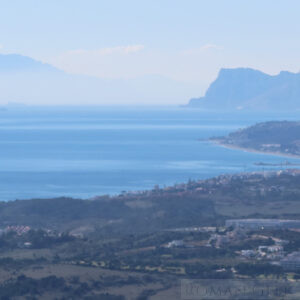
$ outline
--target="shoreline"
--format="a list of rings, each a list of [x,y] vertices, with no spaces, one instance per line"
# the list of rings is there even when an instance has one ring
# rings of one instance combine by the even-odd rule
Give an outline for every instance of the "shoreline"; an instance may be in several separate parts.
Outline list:
[[[289,158],[300,159],[300,155],[291,154],[279,152],[274,152],[262,151],[251,148],[245,148],[240,146],[232,145],[227,144],[217,140],[208,140],[212,143],[225,148],[234,150],[238,150],[247,152],[252,153],[256,153],[270,155],[279,156]]]

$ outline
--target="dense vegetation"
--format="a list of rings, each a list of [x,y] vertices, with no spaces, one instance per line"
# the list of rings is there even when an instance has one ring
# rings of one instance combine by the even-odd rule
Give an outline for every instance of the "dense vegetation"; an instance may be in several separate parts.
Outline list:
[[[300,219],[300,174],[296,169],[281,172],[227,175],[201,181],[194,181],[162,189],[157,187],[151,191],[121,195],[112,197],[105,196],[90,200],[64,198],[17,201],[0,203],[0,266],[1,270],[0,285],[0,299],[81,299],[148,299],[152,297],[175,298],[181,278],[199,278],[220,279],[270,277],[275,278],[286,278],[290,276],[297,279],[300,273],[294,272],[291,276],[279,266],[271,265],[266,259],[258,260],[242,257],[241,250],[255,250],[260,246],[274,246],[274,238],[286,239],[290,242],[284,245],[284,250],[287,254],[300,250],[300,232],[285,230],[273,230],[255,231],[244,234],[228,243],[217,245],[213,235],[225,237],[233,233],[233,228],[224,228],[224,221],[229,218],[287,218]],[[183,241],[176,246],[173,241]]]
[[[35,227],[45,227],[60,230],[71,230],[82,225],[102,228],[103,232],[107,231],[110,234],[124,232],[124,233],[154,231],[169,228],[187,226],[198,225],[212,221],[215,215],[213,205],[211,201],[206,199],[200,199],[197,194],[192,193],[183,195],[177,193],[153,193],[151,197],[141,196],[122,196],[113,198],[105,197],[95,200],[83,200],[67,198],[26,200],[22,201],[4,202],[0,203],[0,225],[4,226],[12,224],[16,225],[27,225]]]
[[[227,137],[214,138],[211,140],[215,140],[223,144],[231,146],[236,146],[241,147],[247,149],[252,149],[260,151],[269,152],[276,152],[286,154],[300,155],[300,122],[282,121],[273,121],[271,122],[259,123],[253,126],[231,133]]]

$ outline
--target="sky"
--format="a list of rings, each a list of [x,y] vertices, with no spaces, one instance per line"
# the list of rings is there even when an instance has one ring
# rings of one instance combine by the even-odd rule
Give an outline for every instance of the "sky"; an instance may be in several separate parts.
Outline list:
[[[190,97],[203,95],[207,87],[216,77],[221,68],[250,67],[275,75],[282,70],[300,72],[300,0],[184,0],[111,0],[107,1],[97,0],[0,0],[0,53],[19,53],[49,63],[69,73],[93,76],[111,80],[135,80],[155,76],[183,84],[187,87],[182,101],[174,96],[174,104],[182,103]],[[172,97],[168,97],[166,104],[172,103]]]

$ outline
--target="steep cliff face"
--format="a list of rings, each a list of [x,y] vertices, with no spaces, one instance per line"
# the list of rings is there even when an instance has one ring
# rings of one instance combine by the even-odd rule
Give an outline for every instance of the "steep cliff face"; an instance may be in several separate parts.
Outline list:
[[[259,71],[247,68],[240,68],[236,69],[221,69],[217,78],[209,87],[204,97],[191,99],[189,105],[206,109],[219,110],[217,109],[236,110],[242,109],[247,110],[289,110],[300,109],[300,73],[297,74],[284,71],[275,76],[268,75]]]

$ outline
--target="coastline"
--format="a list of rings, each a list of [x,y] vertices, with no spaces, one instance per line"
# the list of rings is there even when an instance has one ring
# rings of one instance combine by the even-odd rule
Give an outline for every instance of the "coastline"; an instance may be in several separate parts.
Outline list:
[[[257,150],[253,148],[247,148],[235,145],[230,145],[217,140],[208,140],[212,143],[225,148],[234,150],[238,150],[252,153],[267,154],[271,155],[284,157],[289,158],[300,159],[300,155],[291,154],[287,153],[280,152],[264,151]]]

